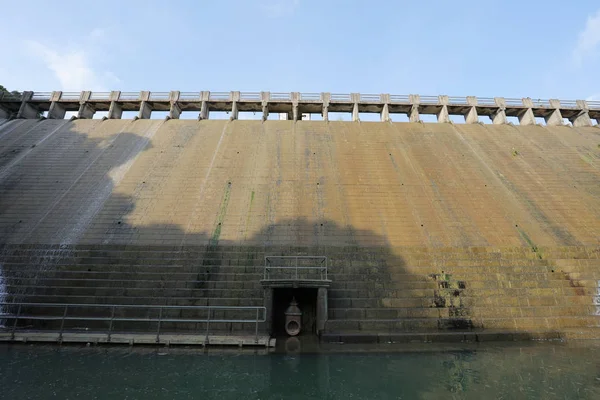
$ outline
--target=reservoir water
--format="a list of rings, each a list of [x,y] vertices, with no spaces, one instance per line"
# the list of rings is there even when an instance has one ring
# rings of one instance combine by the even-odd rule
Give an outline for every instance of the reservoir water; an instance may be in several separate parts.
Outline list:
[[[600,342],[573,343],[507,343],[446,346],[419,344],[395,347],[391,345],[370,347],[343,345],[332,345],[300,354],[287,354],[281,351],[268,353],[264,350],[209,350],[176,348],[83,347],[28,345],[0,345],[0,382],[3,399],[359,399],[600,399]]]

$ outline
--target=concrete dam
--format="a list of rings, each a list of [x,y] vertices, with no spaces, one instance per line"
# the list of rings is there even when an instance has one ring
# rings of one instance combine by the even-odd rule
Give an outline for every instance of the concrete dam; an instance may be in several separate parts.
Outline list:
[[[232,343],[269,345],[271,337],[286,336],[286,310],[294,298],[301,311],[301,334],[314,334],[329,342],[465,341],[600,338],[600,129],[591,122],[600,110],[585,102],[478,101],[468,97],[460,105],[443,95],[427,104],[414,97],[396,101],[391,95],[363,101],[361,95],[338,99],[321,95],[303,102],[299,94],[284,98],[256,96],[246,101],[237,91],[215,100],[203,92],[186,102],[177,94],[154,98],[147,91],[134,98],[119,98],[119,92],[98,96],[86,91],[75,97],[29,93],[0,100],[0,204],[0,286],[2,309],[0,340],[42,340],[155,343]],[[237,110],[263,111],[263,120],[238,120]],[[352,113],[354,121],[327,121],[327,111]],[[382,122],[359,121],[362,112],[380,112]],[[208,112],[227,109],[232,115],[228,120],[210,119]],[[413,122],[390,122],[390,113],[406,113]],[[322,114],[324,121],[299,120],[304,112]],[[437,114],[439,123],[418,122],[420,114]],[[120,119],[122,110],[138,109],[136,119]],[[268,120],[268,112],[289,114],[289,120]],[[178,119],[185,110],[199,112],[199,119]],[[156,109],[170,112],[166,119],[149,119]],[[465,124],[448,122],[451,114],[465,115]],[[104,119],[93,119],[94,111],[109,111]],[[511,114],[519,118],[520,125],[506,123]],[[492,124],[479,123],[480,116],[489,116]],[[77,116],[63,119],[69,110]]]

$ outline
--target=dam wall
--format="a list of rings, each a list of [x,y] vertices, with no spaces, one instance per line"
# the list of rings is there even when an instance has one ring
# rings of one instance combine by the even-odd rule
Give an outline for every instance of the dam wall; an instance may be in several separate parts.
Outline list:
[[[63,304],[95,304],[197,306],[262,306],[266,298],[262,284],[266,256],[325,256],[328,260],[327,318],[321,335],[328,340],[409,340],[411,336],[457,332],[459,340],[491,338],[500,333],[517,338],[598,337],[600,262],[600,129],[590,126],[540,126],[536,125],[369,122],[115,119],[14,119],[0,124],[0,265],[4,302]],[[165,323],[170,330],[192,332],[203,329],[202,323]],[[229,332],[254,330],[251,324],[228,322],[213,327]],[[268,332],[274,327],[266,320],[259,328]],[[235,319],[241,310],[221,311]],[[178,310],[178,316],[194,316],[192,311]],[[30,315],[46,312],[31,306]],[[138,329],[155,329],[142,323]],[[5,306],[5,314],[15,310]]]

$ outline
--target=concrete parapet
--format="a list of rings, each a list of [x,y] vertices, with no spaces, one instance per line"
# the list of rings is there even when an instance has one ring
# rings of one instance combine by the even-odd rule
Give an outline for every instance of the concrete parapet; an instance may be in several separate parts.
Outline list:
[[[450,122],[448,108],[449,99],[447,95],[439,95],[438,98],[439,104],[442,105],[442,106],[437,115],[438,122],[442,123],[446,123]]]
[[[287,114],[289,120],[300,120],[302,114],[321,113],[324,120],[328,120],[329,111],[350,113],[353,121],[358,121],[361,113],[378,113],[382,121],[390,121],[395,113],[407,115],[411,122],[420,122],[420,114],[436,115],[439,122],[450,122],[450,115],[462,115],[468,124],[478,123],[480,116],[490,117],[494,124],[506,124],[508,116],[518,117],[522,125],[536,124],[536,117],[544,118],[547,124],[553,126],[562,125],[565,118],[578,126],[589,126],[593,119],[600,119],[600,102],[545,100],[491,98],[407,95],[344,93],[304,93],[238,92],[181,92],[177,91],[156,93],[146,91],[123,93],[116,91],[109,93],[84,92],[64,93],[58,91],[53,93],[41,92],[30,92],[30,98],[0,97],[0,113],[5,118],[15,114],[20,118],[36,118],[41,112],[48,111],[49,118],[64,118],[67,112],[75,112],[78,118],[91,118],[96,111],[108,111],[108,119],[120,119],[124,110],[138,112],[136,119],[149,119],[153,111],[168,111],[168,118],[179,118],[182,111],[197,111],[199,120],[208,119],[210,111],[228,112],[232,120],[239,118],[239,111],[250,112],[262,112],[263,120],[267,120],[271,112]]]
[[[552,126],[558,126],[563,125],[563,119],[560,110],[560,101],[556,99],[550,99],[549,101],[550,105],[553,110],[550,114],[544,117],[547,125]]]
[[[420,122],[419,107],[420,101],[420,97],[417,93],[417,95],[409,95],[409,101],[412,103],[411,108],[409,114],[409,121],[412,122]]]
[[[269,115],[269,110],[268,105],[270,98],[270,92],[261,92],[260,94],[261,98],[262,118],[263,122],[267,120]]]
[[[169,93],[170,107],[169,114],[166,119],[179,119],[181,112],[181,108],[178,103],[180,96],[180,92],[178,91],[172,91]]]
[[[380,116],[382,122],[388,122],[391,120],[390,117],[389,109],[390,95],[388,94],[381,94],[380,96],[380,100],[383,104],[383,108],[381,113]]]
[[[17,118],[21,118],[30,119],[37,118],[39,114],[39,108],[28,102],[32,99],[34,92],[30,91],[25,91],[22,95],[22,101],[21,105],[17,114]]]
[[[62,91],[53,91],[51,97],[51,103],[50,108],[48,112],[48,119],[64,119],[66,113],[66,109],[63,104],[59,103],[62,95]]]
[[[472,124],[477,123],[479,122],[478,115],[476,107],[478,103],[477,98],[473,96],[468,96],[467,98],[467,102],[470,106],[469,110],[468,111],[465,115],[465,122],[468,124]]]
[[[322,110],[322,116],[324,121],[328,121],[329,120],[328,115],[328,111],[331,98],[331,94],[329,93],[323,92],[322,94],[321,92]]]
[[[90,99],[92,91],[85,91],[81,93],[80,102],[80,107],[77,114],[77,118],[82,119],[92,119],[95,112],[95,109],[88,103]]]
[[[360,100],[360,94],[358,93],[351,93],[350,96],[352,104],[352,121],[359,121],[359,111],[358,104]]]
[[[490,116],[493,124],[507,124],[506,109],[506,100],[502,97],[494,97],[494,101],[498,108],[494,110]]]
[[[533,110],[533,103],[531,98],[523,98],[522,101],[524,108],[518,115],[520,125],[536,125],[535,116]]]
[[[149,104],[150,96],[150,92],[148,91],[141,91],[140,94],[140,100],[141,100],[139,112],[137,118],[140,119],[150,119],[152,110],[152,106]]]
[[[584,100],[576,100],[577,107],[581,110],[577,114],[570,119],[570,121],[573,125],[575,127],[592,126],[592,122],[589,113],[589,108],[587,102]]]
[[[121,119],[123,111],[122,107],[118,102],[120,95],[121,91],[112,91],[109,97],[111,101],[107,118],[110,119]]]

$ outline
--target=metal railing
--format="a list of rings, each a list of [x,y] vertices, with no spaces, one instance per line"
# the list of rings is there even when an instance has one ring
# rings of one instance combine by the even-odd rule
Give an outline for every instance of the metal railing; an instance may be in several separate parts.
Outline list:
[[[420,96],[420,103],[423,104],[437,104],[439,103],[439,99],[438,96]]]
[[[321,99],[321,94],[319,93],[300,93],[299,96],[299,100],[308,101],[320,101]]]
[[[131,322],[156,323],[156,342],[160,343],[161,323],[201,323],[206,324],[205,333],[205,343],[208,343],[208,339],[211,323],[255,323],[255,341],[258,342],[258,324],[266,322],[266,308],[262,306],[178,306],[144,305],[100,304],[73,303],[69,304],[57,303],[42,303],[12,302],[10,303],[0,303],[1,309],[5,310],[10,307],[16,308],[16,313],[10,313],[3,311],[0,315],[0,320],[5,322],[4,330],[10,330],[12,340],[14,340],[19,321],[29,321],[36,320],[49,322],[54,321],[60,321],[59,340],[61,342],[65,328],[65,321],[85,321],[108,322],[108,330],[99,332],[107,334],[107,342],[110,343],[112,333],[119,333],[113,330],[114,322]],[[206,311],[206,318],[176,318],[164,316],[165,311],[176,310]],[[155,317],[117,317],[117,312],[126,310],[156,310],[159,314]],[[224,318],[213,317],[214,311],[226,311],[243,312],[255,317],[250,319]],[[27,308],[50,308],[60,311],[59,315],[49,315],[27,314]],[[82,310],[87,313],[91,309],[99,309],[106,310],[106,316],[86,315],[69,315],[69,311]],[[12,320],[12,325],[5,323]]]
[[[550,101],[546,99],[531,99],[534,107],[549,108],[551,108]]]
[[[230,99],[230,93],[228,92],[210,92],[209,96],[209,100],[214,101],[229,101]]]
[[[410,103],[410,96],[408,95],[390,95],[390,101],[396,103]]]
[[[332,93],[330,98],[332,102],[333,101],[351,101],[351,96],[350,94],[346,94]]]
[[[245,101],[260,101],[261,99],[261,93],[259,92],[241,92],[240,95],[240,100]]]
[[[363,102],[381,102],[381,96],[377,94],[360,94],[360,101]]]
[[[458,105],[464,105],[468,104],[466,97],[454,96],[449,96],[448,98],[449,104]]]
[[[42,101],[48,101],[51,99],[52,93],[53,92],[34,92],[31,99],[33,100]]]
[[[306,279],[311,277],[310,271],[314,272],[321,278],[317,280],[327,280],[328,268],[328,261],[326,256],[265,256],[264,280],[277,279]],[[272,277],[273,271],[281,271],[282,275],[278,277]],[[309,265],[313,263],[317,265]],[[301,277],[300,272],[303,273]]]
[[[62,92],[60,98],[60,100],[72,101],[79,100],[81,96],[81,92]]]
[[[358,94],[356,100],[351,93],[329,93],[331,102],[344,103],[350,103],[357,101],[368,103],[381,103],[386,102],[381,94]],[[508,108],[526,108],[529,100],[534,108],[552,108],[549,99],[534,99],[528,98],[525,104],[521,98],[504,98],[504,102]],[[289,92],[271,92],[269,100],[273,102],[292,102],[294,94]],[[210,92],[209,100],[215,102],[228,102],[233,101],[232,92]],[[322,93],[297,93],[298,101],[313,102],[323,101]],[[239,92],[240,101],[257,102],[262,101],[261,92]],[[30,102],[51,102],[53,92],[33,92]],[[121,92],[117,101],[125,102],[130,101],[141,101],[140,92]],[[178,100],[198,102],[202,100],[201,92],[181,92]],[[419,103],[425,106],[441,105],[439,96],[419,96]],[[73,102],[81,99],[82,92],[63,92],[59,101],[68,102]],[[391,103],[411,104],[411,95],[396,95],[392,94],[388,96]],[[483,107],[492,107],[497,106],[495,98],[485,97],[477,97],[477,105]],[[159,101],[170,101],[170,92],[150,92],[150,100]],[[91,92],[90,101],[106,101],[111,99],[109,92]],[[468,105],[466,96],[448,96],[449,105]],[[582,107],[574,100],[560,100],[560,108],[571,109],[578,109]],[[17,101],[22,100],[22,95],[15,95],[11,93],[0,93],[0,101]],[[600,101],[587,101],[588,108],[597,111],[600,107]]]
[[[477,101],[478,105],[485,106],[492,106],[496,105],[496,102],[494,98],[482,97],[481,98],[477,98]]]
[[[110,92],[91,92],[90,99],[93,100],[109,100],[110,98]]]
[[[170,98],[170,93],[168,92],[151,92],[150,95],[149,99],[151,100],[160,101],[168,101]]]
[[[523,101],[522,99],[514,98],[506,98],[505,101],[506,106],[517,107],[522,107],[524,106]]]
[[[600,101],[587,101],[588,107],[596,109],[600,108]]]
[[[126,100],[124,101],[131,100],[139,100],[140,98],[140,93],[138,92],[121,92],[119,96],[119,100]]]
[[[291,93],[277,92],[274,92],[270,93],[270,100],[283,101],[290,101],[291,99]]]
[[[188,101],[199,101],[201,98],[201,93],[199,92],[181,92],[179,98],[179,100]]]

